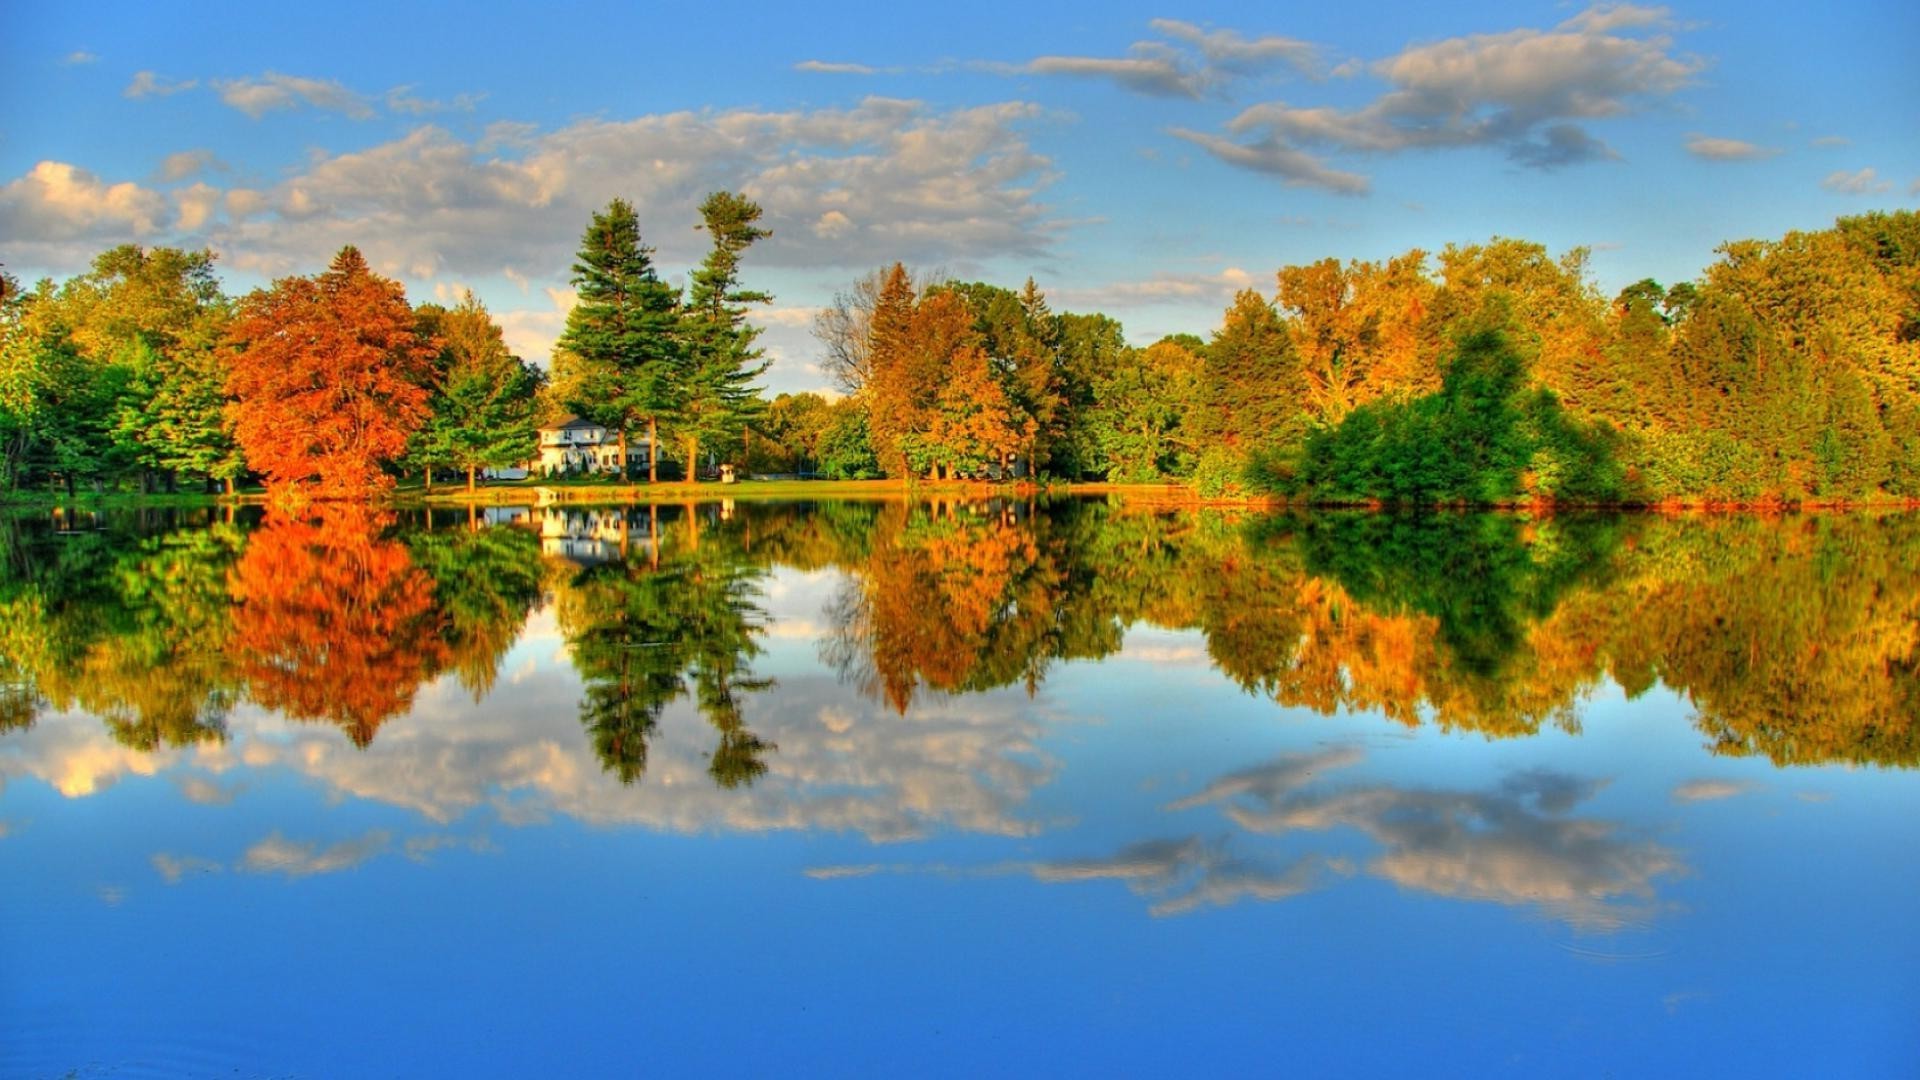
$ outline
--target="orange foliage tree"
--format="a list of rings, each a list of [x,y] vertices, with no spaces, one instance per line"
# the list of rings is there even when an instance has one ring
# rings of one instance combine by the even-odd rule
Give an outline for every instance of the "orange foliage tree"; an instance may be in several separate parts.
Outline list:
[[[289,277],[244,299],[232,332],[236,348],[228,383],[238,439],[250,464],[265,476],[270,489],[284,497],[360,497],[392,485],[381,464],[403,454],[409,437],[427,419],[435,342],[416,333],[416,320],[399,284],[374,274],[356,248],[343,247],[326,272],[314,278]]]

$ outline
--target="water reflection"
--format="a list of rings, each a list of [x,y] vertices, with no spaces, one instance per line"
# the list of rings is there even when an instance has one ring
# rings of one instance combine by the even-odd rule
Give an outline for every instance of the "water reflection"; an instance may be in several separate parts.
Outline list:
[[[816,1057],[874,1045],[873,1072],[897,1063],[899,1033],[971,1031],[978,1046],[1034,1035],[1065,1055],[1034,1068],[1187,1067],[1187,1047],[1247,1043],[1246,1072],[1323,1041],[1322,1072],[1405,1071],[1404,1060],[1349,1060],[1390,1041],[1487,1071],[1646,1070],[1706,1046],[1746,1048],[1734,1072],[1897,1073],[1911,1056],[1911,842],[1920,536],[1910,518],[1258,517],[1072,502],[984,500],[368,514],[334,507],[297,517],[195,512],[0,521],[0,878],[9,978],[0,990],[0,1072],[59,1075],[83,1062],[152,1062],[179,1030],[252,1033],[194,1068],[327,1075],[535,1068],[632,1030],[660,1061],[692,1060],[734,1034],[710,1002],[738,1000],[783,1052],[838,1022]],[[309,1039],[368,981],[397,988],[366,1040]],[[449,1033],[415,1061],[388,1058],[424,1030]],[[1401,1041],[1378,1039],[1381,1014],[1413,1018]],[[1476,1002],[1471,1018],[1431,1009],[1436,999]],[[673,932],[608,935],[628,922]]]
[[[1920,536],[1910,515],[1716,518],[1313,515],[1239,519],[1213,512],[1154,512],[1083,501],[992,501],[575,509],[398,516],[339,506],[264,521],[203,513],[95,523],[12,518],[3,526],[7,570],[0,591],[0,720],[16,731],[47,711],[85,711],[136,752],[220,742],[241,700],[296,720],[335,724],[358,747],[409,712],[421,687],[448,673],[477,705],[493,694],[502,658],[548,607],[580,684],[576,713],[602,767],[625,784],[641,783],[665,710],[687,700],[712,730],[706,771],[716,785],[740,789],[765,776],[780,745],[757,719],[792,706],[756,668],[769,627],[763,594],[776,573],[832,571],[838,583],[811,623],[825,667],[869,701],[900,717],[1005,687],[1033,696],[1057,662],[1114,656],[1132,627],[1198,630],[1211,664],[1249,692],[1325,715],[1357,711],[1501,737],[1580,727],[1583,702],[1611,683],[1636,696],[1660,684],[1684,694],[1714,752],[1794,764],[1840,761],[1911,767],[1920,755]]]

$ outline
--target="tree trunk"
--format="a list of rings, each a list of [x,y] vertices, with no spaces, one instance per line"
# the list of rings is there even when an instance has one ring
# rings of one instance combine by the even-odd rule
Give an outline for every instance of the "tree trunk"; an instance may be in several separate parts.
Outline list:
[[[650,568],[657,571],[659,567],[660,543],[660,532],[658,504],[649,502],[649,528]]]
[[[230,498],[236,494],[236,479],[230,476],[225,479],[225,489],[226,495]]]
[[[623,423],[618,436],[617,450],[620,481],[624,484],[628,481],[628,445],[626,428]]]
[[[688,530],[689,546],[690,551],[697,552],[699,544],[699,531],[696,516],[696,505],[690,502],[683,504],[685,512]]]
[[[431,466],[423,467],[424,491],[430,494],[433,490],[432,486],[433,482]]]
[[[476,491],[476,466],[469,465],[467,471],[467,490],[470,495]]]
[[[468,505],[469,530],[473,532],[479,531],[480,527],[476,504],[470,502]]]
[[[682,439],[686,449],[686,482],[691,483],[698,483],[698,466],[697,462],[698,448],[698,442],[696,438],[690,436]]]
[[[650,484],[657,482],[658,441],[657,436],[657,417],[649,416],[648,421],[648,438],[649,442],[648,461],[648,480]]]

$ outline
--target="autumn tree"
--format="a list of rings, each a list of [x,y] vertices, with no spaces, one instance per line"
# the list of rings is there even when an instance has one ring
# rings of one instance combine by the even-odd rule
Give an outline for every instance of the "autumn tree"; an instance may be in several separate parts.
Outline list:
[[[685,448],[688,480],[696,479],[700,447],[735,438],[762,409],[752,384],[769,366],[754,343],[760,331],[746,320],[748,305],[770,303],[771,294],[739,287],[739,266],[742,255],[753,243],[772,234],[756,224],[763,212],[757,204],[737,194],[722,191],[709,195],[699,210],[713,246],[701,267],[694,271],[680,332],[685,346],[673,426]]]
[[[431,401],[431,416],[415,437],[415,455],[428,465],[441,464],[466,472],[468,490],[473,490],[479,470],[517,465],[529,460],[536,448],[536,414],[538,395],[544,381],[541,371],[511,353],[504,341],[503,332],[484,306],[469,290],[453,310],[422,305],[423,330],[440,341],[437,387]]]
[[[1435,340],[1424,327],[1434,287],[1424,272],[1425,253],[1416,249],[1383,263],[1353,261],[1343,266],[1335,259],[1281,269],[1278,276],[1278,301],[1288,318],[1293,345],[1299,358],[1311,412],[1324,422],[1337,422],[1355,407],[1398,388],[1418,392],[1438,384],[1431,351]]]
[[[628,430],[644,422],[649,432],[648,481],[657,480],[659,421],[677,408],[684,352],[679,332],[679,292],[659,277],[652,260],[653,249],[643,244],[634,207],[623,199],[613,199],[605,210],[594,213],[582,239],[571,281],[579,296],[556,347],[570,355],[580,367],[579,397],[567,404],[575,411],[616,432],[623,478],[628,468]]]
[[[927,353],[916,345],[914,321],[916,306],[915,288],[903,264],[895,263],[885,274],[868,323],[865,351],[868,373],[861,397],[873,446],[883,468],[894,477],[912,476],[910,456],[914,435],[925,429],[936,386],[935,372],[929,369]]]
[[[265,476],[270,487],[285,496],[360,497],[392,486],[382,466],[402,455],[413,432],[427,419],[431,362],[439,342],[421,339],[400,284],[372,273],[357,248],[343,247],[326,272],[313,278],[288,277],[243,299],[230,334],[234,348],[228,380],[235,434],[251,466]]]

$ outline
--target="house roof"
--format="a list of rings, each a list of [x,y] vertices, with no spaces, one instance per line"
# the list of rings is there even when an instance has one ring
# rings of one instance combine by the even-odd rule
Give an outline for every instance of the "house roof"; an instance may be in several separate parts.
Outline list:
[[[575,414],[570,414],[554,424],[543,425],[539,430],[543,431],[600,426]]]

